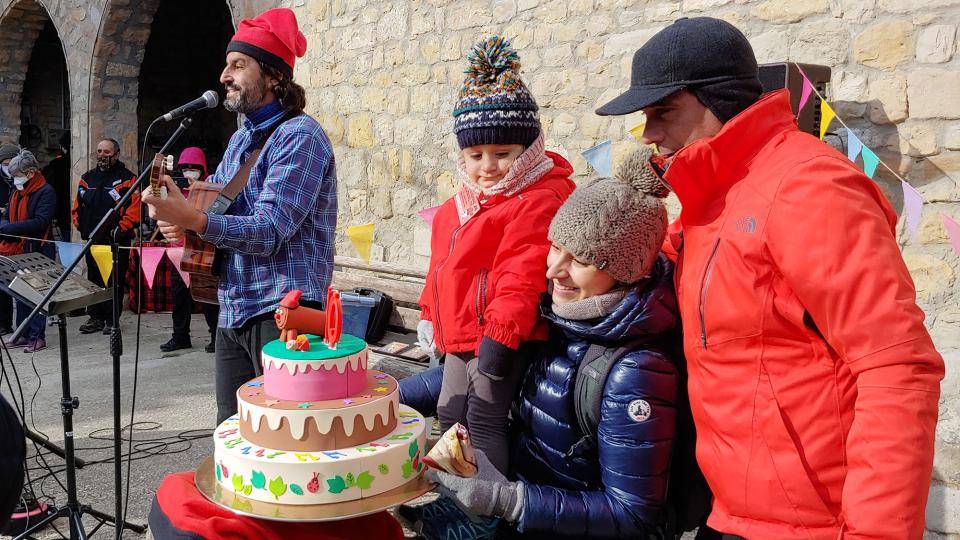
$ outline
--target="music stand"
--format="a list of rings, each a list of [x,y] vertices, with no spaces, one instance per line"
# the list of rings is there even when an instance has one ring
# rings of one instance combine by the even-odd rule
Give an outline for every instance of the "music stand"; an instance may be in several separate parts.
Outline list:
[[[117,243],[117,229],[115,225],[111,237],[114,268],[113,319],[114,324],[110,337],[110,346],[112,361],[113,413],[115,513],[117,517],[107,520],[142,533],[145,528],[118,521],[122,516],[122,482],[120,404],[120,357],[122,353],[122,339],[119,324],[119,302],[122,297],[122,287],[119,274],[119,247]],[[101,237],[101,232],[119,221],[119,212],[128,205],[134,193],[141,189],[150,175],[152,163],[142,171],[135,182],[105,215],[90,233],[88,239],[76,257],[53,283],[25,320],[15,329],[10,339],[14,340],[21,335],[32,317],[41,311],[41,306],[45,306],[68,278],[81,259],[89,252],[95,240]],[[192,123],[192,117],[186,116],[158,153],[166,155],[182,134]],[[84,534],[79,512],[80,508],[76,508],[77,514],[71,514],[71,540],[82,539]],[[65,345],[65,319],[61,321],[61,346]],[[121,527],[116,527],[117,539],[121,537]],[[73,526],[76,521],[79,536],[74,536],[75,532]]]
[[[60,402],[64,437],[64,448],[60,449],[38,434],[28,432],[28,437],[64,458],[66,467],[67,493],[67,502],[31,526],[16,538],[26,538],[55,519],[63,517],[70,520],[71,539],[84,540],[87,536],[82,525],[82,514],[89,514],[101,522],[94,531],[107,522],[117,524],[118,519],[80,503],[77,496],[76,469],[80,460],[75,457],[73,426],[73,410],[79,407],[79,399],[71,394],[65,314],[74,309],[85,307],[108,300],[111,296],[111,291],[100,287],[75,274],[70,275],[46,303],[40,303],[46,293],[61,275],[63,268],[54,261],[39,253],[30,253],[0,258],[0,290],[27,304],[40,308],[40,313],[54,317],[59,336],[62,393]],[[138,532],[146,531],[144,527],[124,522],[123,526]]]

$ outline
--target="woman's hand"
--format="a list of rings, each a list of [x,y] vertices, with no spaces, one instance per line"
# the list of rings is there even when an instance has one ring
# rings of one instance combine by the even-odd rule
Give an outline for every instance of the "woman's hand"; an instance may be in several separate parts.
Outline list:
[[[449,497],[469,515],[490,516],[502,517],[510,522],[516,522],[520,519],[523,507],[524,485],[520,482],[511,482],[496,469],[481,450],[477,449],[476,454],[478,472],[474,477],[466,478],[431,469],[427,471],[426,477],[439,485],[437,489],[441,494]]]

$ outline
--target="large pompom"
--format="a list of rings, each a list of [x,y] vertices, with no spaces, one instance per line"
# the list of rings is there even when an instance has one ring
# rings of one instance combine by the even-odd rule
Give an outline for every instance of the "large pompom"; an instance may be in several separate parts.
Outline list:
[[[469,66],[465,71],[469,78],[474,78],[480,83],[492,83],[498,80],[503,73],[510,71],[516,71],[520,68],[519,55],[512,47],[509,40],[499,36],[491,36],[473,46],[467,57]]]
[[[644,145],[637,150],[630,153],[619,166],[614,176],[621,181],[629,184],[640,193],[663,199],[669,194],[669,190],[653,170],[650,160],[653,155],[653,150],[648,146]]]

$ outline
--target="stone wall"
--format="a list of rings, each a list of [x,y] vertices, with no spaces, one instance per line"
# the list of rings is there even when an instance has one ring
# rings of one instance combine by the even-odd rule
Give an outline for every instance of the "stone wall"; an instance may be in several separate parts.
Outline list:
[[[376,223],[374,259],[424,266],[429,259],[429,229],[415,212],[442,202],[457,189],[453,166],[456,148],[450,114],[469,46],[491,32],[508,36],[521,54],[525,78],[539,102],[549,147],[570,158],[581,180],[590,172],[579,152],[605,139],[613,139],[615,160],[636,144],[627,132],[641,117],[601,118],[592,110],[628,86],[631,53],[654,33],[680,16],[712,15],[732,21],[747,33],[761,62],[792,61],[827,64],[834,70],[829,98],[842,118],[883,160],[916,187],[927,201],[917,240],[908,238],[901,223],[900,241],[931,331],[948,364],[937,437],[937,455],[927,519],[930,538],[960,534],[960,378],[951,368],[960,358],[959,258],[952,253],[938,215],[942,212],[960,220],[960,79],[957,45],[960,0],[599,0],[430,0],[408,1],[339,0],[227,0],[234,24],[267,8],[283,6],[295,9],[309,42],[308,55],[299,61],[295,76],[308,90],[309,111],[320,119],[335,145],[341,202],[338,253],[356,254],[342,232],[346,225]],[[90,141],[107,127],[118,133],[127,155],[136,152],[138,76],[153,16],[161,0],[0,0],[0,138],[18,136],[20,94],[33,40],[48,16],[63,42],[68,68],[75,175],[91,166]],[[903,207],[897,179],[881,169],[876,178],[899,211]]]

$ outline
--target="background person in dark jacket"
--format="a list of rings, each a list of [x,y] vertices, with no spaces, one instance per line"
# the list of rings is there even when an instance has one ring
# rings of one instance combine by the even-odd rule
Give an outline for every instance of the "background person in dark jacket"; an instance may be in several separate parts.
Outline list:
[[[82,175],[73,209],[73,220],[83,240],[87,240],[98,223],[136,181],[136,174],[127,169],[118,158],[120,147],[116,140],[107,138],[97,144],[97,167]],[[111,231],[117,225],[120,230],[120,244],[128,246],[140,219],[140,197],[136,193],[120,214],[118,223],[106,227],[95,241],[99,244],[109,244]],[[81,333],[94,333],[102,330],[104,334],[110,334],[111,308],[109,301],[88,308],[89,319],[79,329]],[[93,256],[88,253],[86,258],[88,278],[92,283],[105,286]],[[125,276],[129,251],[121,249],[119,275]],[[115,302],[123,297],[123,283],[119,283],[114,293]]]
[[[8,143],[0,146],[0,209],[5,209],[8,204],[11,190],[13,189],[12,180],[8,170],[10,160],[18,154],[20,150],[19,146]],[[0,335],[6,335],[13,331],[12,325],[13,321],[13,299],[7,294],[0,292]]]
[[[519,399],[519,418],[514,418],[510,480],[496,476],[481,455],[477,477],[463,478],[435,471],[427,473],[460,505],[473,514],[503,517],[525,535],[561,535],[582,538],[656,538],[662,535],[678,400],[681,394],[678,362],[679,328],[670,262],[658,255],[668,219],[661,199],[667,191],[644,165],[649,149],[629,157],[614,178],[601,178],[577,189],[555,215],[548,234],[552,245],[547,261],[551,292],[541,306],[543,316],[551,323],[551,341],[527,372]],[[591,343],[613,348],[629,345],[631,350],[614,363],[603,388],[595,450],[578,445],[584,435],[576,418],[574,386],[578,367]],[[428,377],[419,376],[401,382],[401,401],[429,411],[432,398],[426,394]]]
[[[42,169],[43,174],[48,183],[54,188],[57,200],[57,206],[55,216],[56,228],[59,232],[60,240],[68,242],[71,240],[71,203],[69,154],[70,140],[70,132],[64,132],[59,141],[59,147],[57,155]]]
[[[0,494],[0,531],[4,530],[21,497],[24,475],[24,462],[26,450],[23,429],[17,414],[4,398],[0,395],[0,431],[3,435],[0,439]]]
[[[25,240],[17,237],[48,239],[56,207],[56,195],[54,189],[45,180],[34,155],[29,150],[23,150],[9,163],[9,170],[14,182],[14,189],[3,221],[0,225],[0,254],[13,255],[23,253],[42,253],[51,258],[55,256],[53,243],[36,240]],[[45,328],[46,316],[37,313],[30,321],[27,331],[7,345],[16,347],[25,346],[24,352],[30,353],[45,349]],[[17,301],[17,324],[21,324],[33,309],[30,305]]]

